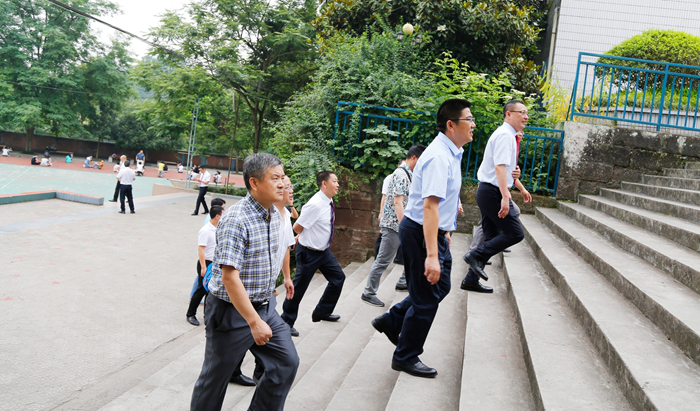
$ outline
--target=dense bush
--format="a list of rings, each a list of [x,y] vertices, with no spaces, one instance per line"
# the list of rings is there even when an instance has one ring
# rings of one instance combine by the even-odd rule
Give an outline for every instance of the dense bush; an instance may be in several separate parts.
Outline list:
[[[615,56],[695,66],[700,66],[700,37],[683,32],[670,30],[648,30],[640,34],[632,37],[609,50],[606,54]],[[614,84],[632,85],[641,89],[647,81],[648,88],[654,86],[652,74],[648,79],[642,74],[639,78],[635,75],[623,71],[621,75],[611,75],[609,70],[599,70],[595,73],[599,77],[611,76]],[[599,63],[608,64],[663,71],[666,65],[650,63],[625,61],[607,58],[600,58]],[[700,74],[697,69],[689,68],[673,68],[672,72],[696,75]],[[659,75],[656,79],[656,87],[660,89],[664,77]]]

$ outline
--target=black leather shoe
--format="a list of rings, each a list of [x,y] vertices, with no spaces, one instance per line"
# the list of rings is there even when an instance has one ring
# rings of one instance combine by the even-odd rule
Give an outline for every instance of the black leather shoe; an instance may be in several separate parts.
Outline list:
[[[464,281],[463,280],[460,287],[463,291],[464,290],[483,293],[493,293],[493,288],[486,286],[483,285],[479,282],[473,283],[468,283]]]
[[[480,262],[476,258],[472,256],[471,252],[463,255],[463,260],[469,265],[472,270],[476,273],[483,279],[486,281],[488,280],[488,277],[484,271],[482,266]]]
[[[235,375],[230,379],[230,383],[233,383],[238,385],[251,387],[256,385],[255,381],[252,379],[242,374],[238,374],[240,375]]]
[[[312,322],[327,321],[331,322],[335,322],[339,320],[340,316],[339,315],[329,314],[322,315],[314,313],[312,313]]]
[[[505,253],[509,253],[512,251],[508,248],[507,248],[502,251]]]
[[[385,334],[392,344],[397,345],[398,341],[399,335],[393,332],[384,320],[383,316],[379,316],[371,321],[371,325],[379,332]]]
[[[426,378],[434,378],[438,374],[436,369],[425,366],[420,360],[415,364],[411,365],[394,361],[392,361],[392,369],[398,371],[402,371],[414,376]]]
[[[300,335],[298,331],[294,327],[290,326],[290,332],[292,337],[298,337]]]
[[[201,213],[202,215],[209,214],[209,211],[205,211],[207,212],[203,212]]]
[[[117,202],[117,200],[115,199],[111,199],[107,201],[111,202]]]
[[[396,291],[406,291],[408,290],[407,285],[396,285],[395,288]]]
[[[195,213],[190,214],[193,216],[195,216],[199,215],[199,214],[195,212]]]
[[[488,261],[484,264],[487,265],[492,265],[492,262]]]
[[[125,214],[125,211],[119,211],[120,214]]]
[[[130,211],[131,214],[135,214],[135,211]]]
[[[195,326],[199,326],[200,324],[196,317],[194,316],[189,316],[191,317],[187,317],[187,321],[191,324]]]

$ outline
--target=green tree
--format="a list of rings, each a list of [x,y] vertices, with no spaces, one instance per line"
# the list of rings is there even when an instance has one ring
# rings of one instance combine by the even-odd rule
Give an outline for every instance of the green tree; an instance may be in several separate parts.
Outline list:
[[[287,100],[290,95],[304,85],[314,68],[315,52],[312,41],[313,29],[310,23],[315,16],[316,1],[310,0],[284,0],[272,3],[260,0],[206,0],[192,3],[187,7],[187,17],[169,11],[162,19],[162,25],[150,33],[158,43],[170,45],[177,49],[179,54],[168,53],[161,50],[152,50],[161,60],[170,62],[172,66],[201,66],[208,77],[222,85],[226,89],[233,89],[239,94],[249,111],[253,126],[253,151],[257,152],[261,146],[264,123],[273,108]]]
[[[532,60],[537,53],[536,45],[542,25],[546,23],[547,0],[400,0],[388,1],[380,0],[330,0],[323,3],[321,15],[315,23],[322,39],[329,39],[338,31],[359,35],[366,32],[380,32],[409,22],[416,28],[412,40],[426,43],[424,48],[434,58],[440,58],[443,52],[449,51],[459,62],[468,64],[475,71],[497,74],[507,72],[513,84],[526,92],[536,92],[538,88],[537,68]]]
[[[34,133],[38,129],[46,129],[55,135],[64,132],[82,134],[92,127],[93,132],[97,128],[119,108],[120,101],[126,98],[129,93],[124,72],[128,59],[120,42],[114,42],[109,51],[97,39],[91,31],[87,19],[44,1],[36,0],[10,0],[0,4],[0,26],[4,27],[0,35],[0,84],[4,84],[0,91],[0,119],[26,131],[27,139],[25,150],[30,150]],[[100,16],[115,13],[118,9],[114,4],[106,0],[75,0],[72,5],[87,13]]]

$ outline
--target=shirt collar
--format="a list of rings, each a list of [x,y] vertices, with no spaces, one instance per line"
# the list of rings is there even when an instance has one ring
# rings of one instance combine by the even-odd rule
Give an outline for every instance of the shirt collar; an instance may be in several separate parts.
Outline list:
[[[255,212],[260,215],[261,218],[267,220],[271,217],[271,213],[273,214],[276,209],[274,205],[271,206],[271,210],[266,210],[249,192],[244,199],[250,208]]]
[[[447,146],[454,156],[456,157],[462,154],[464,150],[462,149],[464,148],[458,148],[451,139],[441,132],[439,132],[437,137],[435,138],[437,139]]]
[[[502,126],[503,127],[505,127],[513,136],[514,138],[517,133],[515,129],[509,124],[505,122],[504,122]]]
[[[333,200],[332,199],[327,197],[321,190],[319,190],[318,195],[320,196],[321,200],[325,202],[325,203],[329,203]]]
[[[412,171],[408,165],[404,162],[404,163],[399,166],[399,167],[404,169],[410,174],[412,174]]]

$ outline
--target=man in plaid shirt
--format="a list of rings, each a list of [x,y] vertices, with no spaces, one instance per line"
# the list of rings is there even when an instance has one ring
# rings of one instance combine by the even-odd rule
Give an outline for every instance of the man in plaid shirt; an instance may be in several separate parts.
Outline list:
[[[249,192],[246,197],[227,210],[217,226],[217,245],[213,262],[213,274],[209,284],[210,292],[206,301],[205,321],[207,338],[204,362],[200,376],[195,385],[191,402],[191,410],[221,410],[227,385],[237,364],[249,349],[266,371],[259,380],[249,410],[282,410],[297,371],[299,360],[288,326],[275,310],[276,301],[272,293],[278,274],[275,258],[279,245],[280,214],[272,203],[282,201],[284,185],[284,172],[280,159],[266,152],[249,156],[244,163],[244,181]]]

